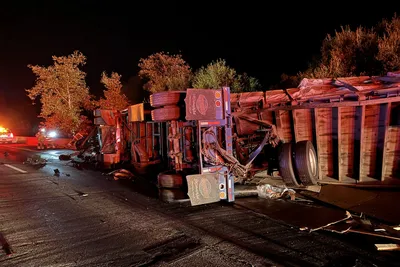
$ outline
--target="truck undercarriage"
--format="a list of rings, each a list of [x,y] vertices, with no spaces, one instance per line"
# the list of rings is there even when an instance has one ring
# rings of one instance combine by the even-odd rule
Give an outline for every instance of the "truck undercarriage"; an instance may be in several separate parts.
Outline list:
[[[363,144],[386,146],[386,151],[375,150],[374,158],[385,157],[393,157],[392,172],[387,174],[388,168],[379,166],[374,170],[373,177],[383,180],[382,176],[398,176],[399,152],[399,138],[394,117],[398,118],[400,98],[397,75],[390,80],[367,77],[311,80],[303,81],[299,88],[258,92],[231,94],[228,87],[217,90],[205,89],[188,89],[184,92],[178,91],[156,93],[151,95],[149,104],[145,103],[134,105],[123,111],[97,110],[95,122],[98,126],[101,146],[101,161],[106,165],[111,165],[121,162],[129,162],[135,171],[144,176],[152,171],[158,173],[158,187],[174,188],[186,186],[193,205],[202,204],[221,200],[234,201],[234,183],[244,183],[258,172],[265,171],[269,176],[277,172],[289,188],[312,185],[331,179],[345,182],[348,177],[356,181],[365,181],[366,168],[373,166],[372,161],[366,166],[368,152]],[[385,127],[384,136],[372,141],[363,132],[363,128],[382,131],[381,127]],[[366,124],[367,116],[377,116],[377,123],[373,126]],[[349,138],[355,139],[353,146],[348,142]],[[388,140],[398,145],[391,146]]]

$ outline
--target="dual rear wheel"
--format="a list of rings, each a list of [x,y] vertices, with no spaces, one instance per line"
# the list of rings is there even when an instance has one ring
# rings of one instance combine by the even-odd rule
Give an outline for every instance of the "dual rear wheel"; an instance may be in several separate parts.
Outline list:
[[[314,147],[312,142],[308,141],[300,141],[295,144],[289,143],[284,143],[281,147],[279,153],[279,169],[280,175],[287,186],[294,187],[302,185],[306,186],[313,185],[317,184],[318,176],[319,176],[318,169],[317,155]]]

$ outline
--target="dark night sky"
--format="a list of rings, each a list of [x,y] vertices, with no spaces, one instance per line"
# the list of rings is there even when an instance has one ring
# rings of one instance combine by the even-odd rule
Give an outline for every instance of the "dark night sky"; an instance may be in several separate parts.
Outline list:
[[[102,71],[116,71],[123,75],[123,81],[136,74],[139,59],[160,51],[167,51],[171,53],[181,53],[186,61],[195,69],[218,58],[225,58],[231,67],[256,77],[266,86],[278,81],[282,72],[294,74],[307,67],[308,62],[314,54],[318,54],[321,42],[327,33],[332,33],[342,25],[350,25],[354,27],[361,25],[372,26],[385,17],[389,18],[400,11],[381,1],[370,6],[362,2],[358,8],[331,1],[317,6],[309,4],[290,4],[286,1],[271,2],[239,1],[235,4],[231,1],[195,1],[187,1],[182,4],[178,1],[146,2],[140,5],[133,1],[129,4],[119,4],[119,1],[80,1],[75,4],[71,1],[54,1],[50,2],[33,1],[29,3],[2,4],[0,11],[0,119],[11,118],[15,121],[26,116],[31,119],[37,116],[37,112],[23,90],[34,85],[34,77],[27,65],[32,64],[47,65],[52,64],[51,55],[67,55],[78,49],[87,57],[87,84],[95,95],[102,90],[99,80]]]

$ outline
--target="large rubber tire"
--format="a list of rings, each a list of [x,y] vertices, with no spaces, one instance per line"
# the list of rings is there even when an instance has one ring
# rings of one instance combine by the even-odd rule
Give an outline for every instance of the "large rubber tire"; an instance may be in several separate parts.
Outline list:
[[[165,106],[167,107],[159,108],[155,109],[151,111],[152,120],[156,122],[162,122],[174,120],[178,120],[180,117],[180,110],[178,106]]]
[[[296,143],[295,148],[295,167],[298,177],[301,181],[303,185],[313,185],[317,184],[318,176],[318,165],[316,153],[315,149],[311,141],[306,140],[302,141]]]
[[[175,173],[160,173],[158,176],[158,184],[159,188],[182,188],[183,184],[183,178],[181,174]]]
[[[154,93],[150,95],[150,105],[155,108],[166,106],[174,105],[178,104],[180,100],[181,94],[179,91],[169,91],[165,92],[162,92]]]
[[[293,159],[292,152],[292,144],[290,143],[283,143],[280,148],[278,159],[279,167],[279,173],[286,185],[290,187],[299,186],[299,184],[296,178],[295,172],[294,171],[292,157]]]
[[[161,188],[163,189],[159,189],[159,197],[162,201],[171,203],[178,202],[182,202],[182,200],[184,200],[188,199],[188,197],[186,193],[180,189],[165,189]]]

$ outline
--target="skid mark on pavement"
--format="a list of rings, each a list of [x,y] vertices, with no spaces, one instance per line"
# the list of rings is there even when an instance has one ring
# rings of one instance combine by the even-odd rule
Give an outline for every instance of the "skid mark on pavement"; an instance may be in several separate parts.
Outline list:
[[[3,166],[5,166],[20,172],[23,173],[27,173],[27,171],[21,169],[11,165],[7,164],[3,164]]]

